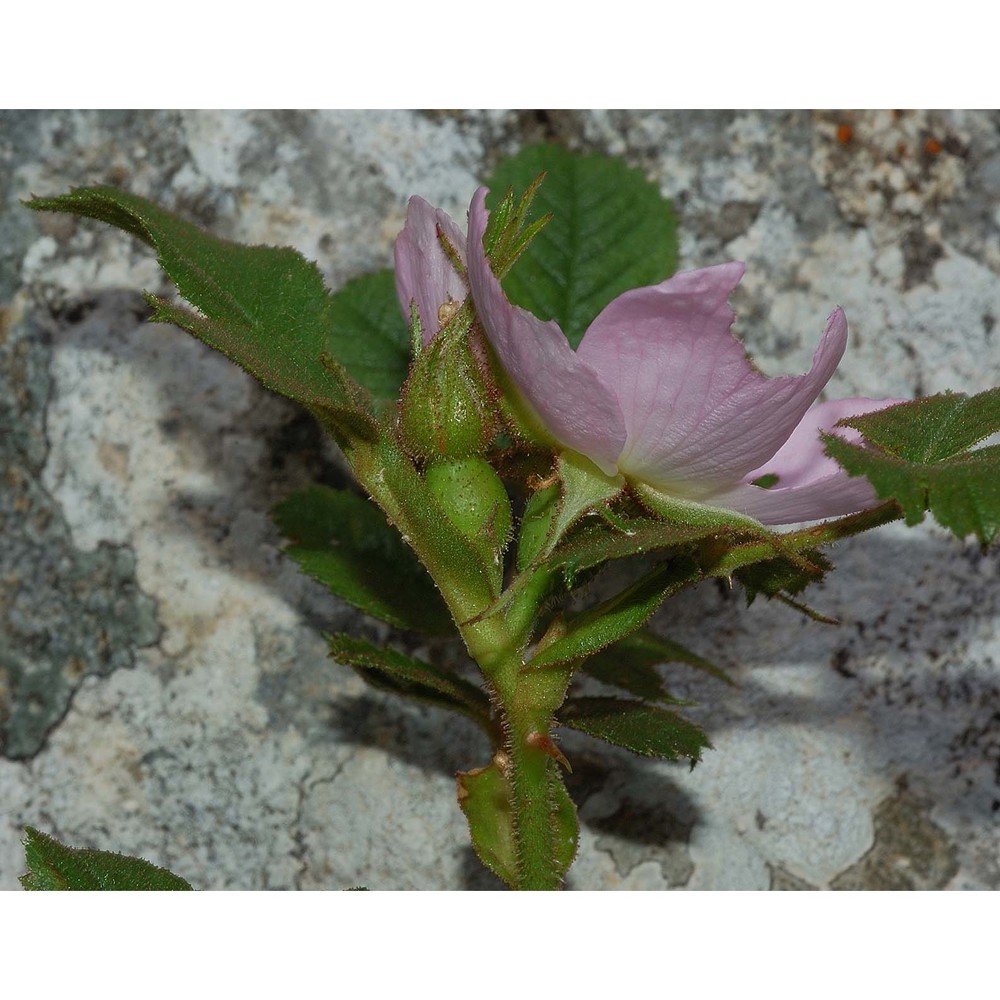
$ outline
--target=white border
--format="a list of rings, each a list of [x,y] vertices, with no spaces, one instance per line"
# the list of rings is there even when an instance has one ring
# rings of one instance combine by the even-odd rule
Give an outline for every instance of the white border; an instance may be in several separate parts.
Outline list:
[[[770,0],[689,4],[623,0],[610,4],[561,4],[522,0],[480,5],[458,0],[401,3],[319,4],[312,0],[227,5],[188,0],[139,7],[133,0],[87,4],[58,0],[43,7],[18,0],[3,15],[4,57],[0,64],[0,97],[7,107],[428,107],[484,106],[489,107],[919,107],[996,106],[998,93],[994,34],[984,22],[986,6],[955,0],[945,6],[880,4],[855,0],[810,5]]]

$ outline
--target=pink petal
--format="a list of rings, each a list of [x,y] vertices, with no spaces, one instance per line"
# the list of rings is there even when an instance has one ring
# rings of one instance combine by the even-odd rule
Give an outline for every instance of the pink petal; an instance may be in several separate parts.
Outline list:
[[[777,452],[793,431],[836,368],[847,344],[847,320],[839,308],[828,319],[810,371],[806,375],[768,378],[753,367],[741,342],[729,333],[735,316],[726,301],[743,274],[743,264],[735,262],[678,274],[661,284],[626,292],[608,305],[596,318],[583,338],[577,355],[596,369],[617,395],[629,433],[618,464],[626,475],[682,497],[699,500],[734,484]]]
[[[483,242],[488,216],[485,204],[487,188],[480,188],[475,194],[470,208],[468,272],[470,284],[479,320],[503,368],[544,426],[558,442],[588,457],[609,476],[617,472],[617,460],[626,439],[625,424],[615,396],[596,371],[576,354],[556,323],[543,321],[508,301],[486,258]]]
[[[450,301],[462,304],[469,291],[442,248],[438,235],[438,226],[463,260],[466,255],[466,239],[455,223],[446,213],[416,196],[409,200],[405,226],[397,238],[394,251],[397,294],[406,320],[410,322],[410,303],[415,300],[423,331],[423,344],[427,344],[443,326],[438,309]]]
[[[820,432],[832,433],[852,443],[860,443],[863,437],[854,429],[833,426],[841,419],[886,408],[902,401],[898,399],[875,400],[863,398],[851,398],[817,404],[809,410],[790,437],[773,458],[747,475],[744,483],[732,490],[706,499],[709,504],[739,511],[767,524],[781,524],[807,521],[848,514],[874,506],[880,502],[870,484],[864,477],[850,477],[834,459],[825,454]],[[752,481],[765,475],[778,475],[778,483],[769,490],[751,485]]]
[[[835,459],[827,455],[820,434],[831,433],[851,443],[861,444],[864,438],[854,428],[834,426],[842,419],[877,411],[904,401],[900,399],[847,398],[819,403],[810,408],[786,442],[771,459],[746,476],[748,482],[767,474],[778,475],[781,488],[795,487],[843,471]]]
[[[783,525],[845,515],[876,506],[878,501],[870,484],[863,478],[850,478],[844,471],[794,488],[766,490],[749,485],[744,485],[717,497],[708,498],[703,502],[747,515],[767,525]]]

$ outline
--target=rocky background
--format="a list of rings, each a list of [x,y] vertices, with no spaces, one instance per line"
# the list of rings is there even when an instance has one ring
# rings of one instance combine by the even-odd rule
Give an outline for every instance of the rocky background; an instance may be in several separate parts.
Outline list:
[[[313,480],[343,484],[343,466],[306,416],[182,333],[148,324],[140,289],[167,290],[149,250],[100,224],[25,211],[18,200],[95,182],[122,185],[234,240],[293,245],[318,262],[332,286],[388,262],[412,192],[461,215],[476,184],[502,156],[539,140],[623,156],[653,177],[679,210],[684,268],[744,258],[749,270],[736,299],[738,330],[768,374],[804,371],[828,311],[842,303],[853,327],[850,349],[829,395],[909,396],[953,389],[972,393],[1000,383],[1000,117],[995,113],[212,113],[1,113],[0,123],[0,888],[16,888],[23,826],[31,823],[73,844],[135,853],[176,870],[199,888],[499,888],[473,857],[454,795],[454,771],[485,763],[488,749],[470,723],[376,694],[327,657],[319,629],[346,629],[384,639],[388,630],[340,604],[286,561],[267,511],[288,492]],[[1000,882],[1000,550],[959,543],[931,524],[910,530],[894,526],[838,546],[837,569],[811,601],[843,624],[834,628],[709,585],[666,605],[655,627],[732,670],[737,688],[670,667],[676,691],[694,698],[716,747],[696,769],[642,761],[569,732],[563,744],[576,766],[570,785],[582,811],[582,841],[570,888],[996,888]]]

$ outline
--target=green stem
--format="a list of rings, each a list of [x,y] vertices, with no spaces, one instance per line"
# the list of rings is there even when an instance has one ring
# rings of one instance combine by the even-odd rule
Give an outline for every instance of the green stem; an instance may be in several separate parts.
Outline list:
[[[501,706],[506,716],[508,739],[505,749],[509,758],[515,843],[518,865],[518,888],[524,890],[554,890],[561,886],[563,875],[557,856],[555,818],[555,782],[561,781],[557,763],[551,755],[553,745],[550,736],[553,712],[564,699],[569,676],[568,672],[552,671],[547,674],[520,675],[509,705]]]
[[[569,668],[529,672],[525,671],[522,654],[539,607],[523,597],[484,619],[464,625],[462,632],[471,655],[476,659],[493,689],[495,706],[505,739],[501,749],[506,760],[505,770],[510,783],[516,863],[516,888],[524,890],[558,890],[564,874],[557,858],[555,816],[555,782],[561,781],[550,736],[553,714],[565,698],[570,676]]]
[[[560,779],[550,732],[553,714],[565,698],[570,676],[569,666],[525,673],[522,659],[550,583],[545,571],[520,575],[515,586],[500,595],[473,544],[444,524],[428,490],[412,463],[385,438],[371,445],[356,443],[349,457],[358,478],[406,538],[431,573],[451,611],[469,651],[494,691],[494,703],[504,740],[505,772],[510,782],[517,889],[558,889],[566,863],[560,864],[557,848],[556,805]]]
[[[493,692],[494,710],[504,745],[494,747],[509,785],[514,859],[511,877],[516,889],[545,890],[558,889],[573,848],[566,838],[568,801],[557,761],[560,756],[550,734],[554,714],[563,702],[575,661],[526,670],[523,659],[556,570],[542,566],[526,569],[500,594],[499,574],[483,561],[480,549],[447,522],[416,467],[392,439],[382,433],[374,440],[358,439],[343,446],[359,480],[402,533],[436,581],[474,660],[478,663]],[[900,517],[899,506],[891,502],[873,510],[782,536],[771,542],[754,542],[727,550],[704,573],[727,577],[740,567],[779,555],[795,558],[799,553]],[[587,496],[608,494],[614,484],[588,481]]]
[[[518,890],[554,890],[559,888],[562,880],[555,858],[555,834],[553,824],[549,770],[556,765],[549,757],[523,742],[534,727],[517,727],[512,733],[510,759],[514,832],[518,871]]]
[[[756,542],[734,547],[706,571],[713,576],[728,577],[739,568],[782,555],[792,555],[846,538],[899,519],[903,516],[899,505],[893,500],[874,509],[847,516],[812,527],[777,536],[780,547],[770,542]]]
[[[898,503],[893,500],[872,509],[849,515],[792,533],[788,536],[805,547],[809,544],[827,544],[883,525],[902,518],[904,513]]]

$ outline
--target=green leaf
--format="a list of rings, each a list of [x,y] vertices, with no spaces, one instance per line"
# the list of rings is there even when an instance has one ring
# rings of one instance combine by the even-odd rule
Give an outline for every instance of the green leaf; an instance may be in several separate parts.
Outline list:
[[[922,521],[925,510],[929,509],[939,523],[961,539],[974,533],[983,545],[993,542],[1000,530],[1000,446],[985,448],[933,465],[926,466],[883,455],[828,437],[826,450],[852,475],[864,475],[869,479],[879,497],[896,499],[904,511],[907,524],[913,525]]]
[[[948,392],[900,404],[884,410],[846,419],[840,422],[859,430],[869,442],[888,454],[919,464],[934,464],[958,455],[1000,430],[1000,386],[972,396]]]
[[[621,644],[615,644],[587,659],[580,668],[583,672],[605,684],[635,696],[647,702],[681,705],[690,703],[673,697],[666,688],[664,682],[655,665],[640,658],[633,660],[627,653],[620,655],[616,652]]]
[[[135,195],[109,187],[79,188],[63,196],[31,199],[27,206],[36,210],[72,212],[117,226],[155,249],[159,263],[197,314],[150,295],[148,299],[154,308],[153,320],[175,323],[240,365],[271,389],[331,416],[349,418],[351,432],[372,424],[367,403],[351,372],[337,372],[319,362],[320,356],[330,350],[335,310],[318,268],[291,248],[240,245],[214,236]],[[371,376],[370,369],[359,365],[360,377]]]
[[[733,575],[746,589],[748,606],[761,592],[768,598],[799,594],[809,585],[819,581],[832,567],[830,560],[818,550],[810,549],[792,556],[782,556],[764,560],[737,570]]]
[[[528,188],[542,171],[547,175],[530,205],[533,218],[552,212],[552,219],[534,238],[502,283],[511,300],[543,319],[556,319],[574,347],[600,310],[623,291],[663,281],[675,271],[677,256],[676,220],[671,205],[641,173],[617,159],[601,155],[582,156],[555,145],[533,146],[502,162],[486,184],[491,188],[490,207],[498,205],[509,186],[518,191]]]
[[[465,714],[488,730],[490,725],[490,703],[483,690],[460,677],[392,649],[377,647],[363,640],[344,634],[327,635],[331,654],[337,661],[354,669],[369,683],[378,688],[425,701],[438,707]]]
[[[346,369],[380,403],[393,403],[398,399],[410,362],[409,334],[401,313],[395,289],[394,273],[389,269],[351,280],[333,296],[329,316],[328,350]]]
[[[644,756],[671,759],[687,757],[695,761],[700,760],[702,750],[711,747],[709,740],[700,728],[675,713],[639,702],[613,698],[579,698],[568,700],[559,711],[557,720],[560,724]]]
[[[397,627],[437,634],[453,634],[454,625],[444,602],[426,570],[374,505],[352,493],[316,485],[291,495],[274,509],[272,515],[278,527],[293,542],[286,551],[307,574],[325,584],[334,594],[363,611]]]
[[[707,673],[729,684],[734,683],[725,671],[679,644],[659,636],[647,630],[642,630],[599,652],[584,662],[582,670],[596,679],[634,695],[644,701],[683,704],[670,696],[656,667],[662,663],[681,662]]]
[[[509,780],[493,762],[487,767],[457,774],[458,801],[468,821],[474,850],[485,866],[512,888],[517,888],[518,876],[513,820],[512,793]],[[551,774],[550,779],[556,874],[561,879],[571,865],[577,850],[579,826],[575,806],[558,774]]]
[[[862,433],[871,448],[852,444],[832,435],[824,435],[827,452],[852,475],[865,475],[881,499],[895,499],[903,510],[907,524],[918,524],[929,509],[940,524],[962,538],[974,533],[983,545],[992,542],[1000,531],[1000,445],[969,451],[964,450],[1000,430],[1000,387],[974,396],[946,393],[842,421]]]
[[[104,851],[70,848],[34,828],[28,827],[24,845],[28,873],[19,878],[25,890],[81,890],[150,891],[191,890],[191,885],[181,877],[141,859]]]
[[[700,570],[693,560],[683,557],[664,562],[624,591],[578,616],[569,623],[563,635],[537,652],[527,665],[531,668],[549,667],[590,656],[620,640],[642,627],[650,618],[665,598],[701,578]]]

